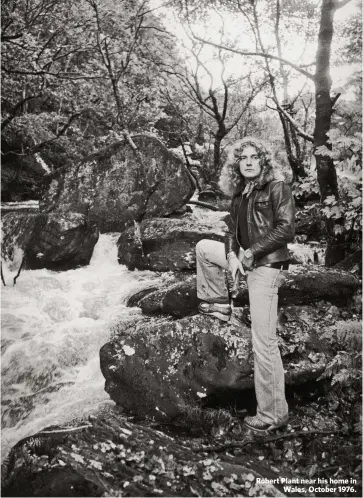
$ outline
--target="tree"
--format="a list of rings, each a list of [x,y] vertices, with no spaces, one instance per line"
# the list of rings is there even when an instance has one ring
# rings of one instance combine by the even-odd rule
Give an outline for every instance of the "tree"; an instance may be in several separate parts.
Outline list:
[[[219,48],[207,61],[204,53],[206,47],[204,43],[197,42],[187,33],[189,40],[189,46],[185,47],[189,53],[189,57],[179,63],[177,67],[170,67],[167,71],[168,77],[172,77],[175,82],[173,94],[167,89],[167,97],[171,106],[177,95],[181,93],[186,97],[187,101],[199,109],[198,131],[196,133],[200,135],[205,122],[209,124],[210,133],[213,138],[213,159],[208,176],[217,179],[221,169],[222,142],[227,136],[241,121],[246,116],[255,97],[262,90],[266,83],[253,77],[251,70],[247,71],[244,76],[237,77],[227,74],[228,55]],[[218,67],[218,75],[215,68]]]
[[[194,35],[197,40],[207,43],[220,49],[224,49],[241,55],[262,58],[269,61],[274,60],[279,62],[285,67],[291,68],[303,75],[313,82],[315,87],[315,120],[313,134],[306,133],[295,119],[279,105],[279,111],[293,127],[297,134],[303,138],[313,143],[317,172],[317,177],[322,201],[331,196],[335,198],[339,197],[336,169],[333,161],[332,146],[329,137],[332,116],[335,104],[341,94],[331,95],[332,80],[330,75],[331,51],[334,27],[334,16],[338,10],[347,4],[351,0],[322,0],[319,25],[316,56],[314,61],[315,73],[311,73],[303,66],[282,57],[266,51],[259,52],[248,50],[240,50],[206,40]],[[341,259],[344,254],[344,249],[342,252],[339,237],[335,232],[334,225],[340,221],[330,219],[326,220],[328,239],[328,246],[326,256],[326,264],[331,265]],[[254,1],[253,6],[258,2]],[[227,0],[226,5],[230,5]]]

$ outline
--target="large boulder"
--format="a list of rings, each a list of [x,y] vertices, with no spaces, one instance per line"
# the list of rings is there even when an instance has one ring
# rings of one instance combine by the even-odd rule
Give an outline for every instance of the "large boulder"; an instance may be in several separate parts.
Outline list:
[[[75,166],[61,168],[50,175],[41,203],[41,209],[48,212],[56,210],[73,211],[87,214],[91,220],[96,221],[101,232],[121,231],[133,223],[134,217],[142,212],[147,218],[168,215],[185,204],[193,194],[195,186],[182,160],[167,150],[165,146],[155,137],[141,135],[132,137],[139,154],[134,151],[126,141],[121,141],[96,154],[89,156]]]
[[[340,270],[310,265],[292,265],[279,291],[279,305],[300,305],[312,303],[322,300],[330,302],[338,306],[345,306],[352,297],[359,287],[359,280],[351,273]],[[139,302],[133,301],[133,305],[139,305],[145,314],[154,314],[161,313],[171,315],[178,318],[197,313],[197,306],[200,301],[197,296],[196,278],[194,275],[180,281],[172,281],[161,288],[140,297]],[[237,297],[234,301],[236,307],[244,306],[249,304],[248,290],[245,280],[242,278]]]
[[[44,268],[52,270],[68,270],[89,264],[94,248],[99,236],[98,228],[95,223],[88,220],[84,214],[68,212],[70,213],[29,214],[7,213],[2,219],[3,242],[1,252],[3,269],[17,270],[21,264],[24,269],[37,269]]]
[[[171,497],[186,496],[253,496],[297,496],[293,492],[283,491],[283,486],[280,482],[281,477],[292,479],[295,475],[285,470],[273,469],[255,456],[247,455],[234,456],[230,454],[208,455],[199,449],[199,441],[181,441],[154,428],[134,423],[114,410],[104,411],[86,421],[75,421],[65,426],[51,426],[38,433],[22,439],[13,448],[2,468],[2,496],[30,497],[35,496],[71,497],[82,496],[121,496],[144,497],[160,496]]]
[[[181,218],[160,218],[149,220],[144,220],[141,224],[141,232],[143,244],[144,257],[141,253],[134,240],[134,229],[131,228],[122,233],[117,243],[118,247],[118,259],[120,264],[125,264],[130,269],[147,269],[157,271],[182,271],[195,270],[196,266],[195,246],[197,242],[205,238],[219,241],[223,241],[226,224],[217,216],[215,222],[207,222],[199,221],[191,215],[187,215]]]
[[[146,320],[120,325],[111,341],[104,345],[100,351],[101,370],[106,380],[105,390],[116,403],[129,413],[142,417],[151,417],[161,421],[183,416],[186,410],[198,406],[201,400],[218,399],[221,405],[229,403],[233,398],[237,401],[243,399],[243,391],[253,388],[253,360],[250,328],[243,322],[243,313],[235,313],[231,323],[227,325],[212,317],[198,315],[175,321],[170,319]],[[288,307],[280,312],[278,330],[280,347],[284,363],[287,370],[286,381],[289,386],[299,384],[318,378],[324,370],[329,349],[319,336],[331,323],[331,315],[328,319],[328,305],[322,310],[309,306],[305,307]]]

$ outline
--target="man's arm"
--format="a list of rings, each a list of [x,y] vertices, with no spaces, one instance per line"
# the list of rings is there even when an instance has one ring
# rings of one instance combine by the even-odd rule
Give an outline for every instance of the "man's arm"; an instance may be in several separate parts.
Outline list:
[[[254,258],[258,258],[266,254],[273,252],[293,240],[295,233],[295,208],[294,201],[290,187],[282,181],[271,186],[271,193],[272,206],[274,217],[274,228],[272,228],[266,232],[264,232],[259,241],[254,244],[250,248],[253,254]]]

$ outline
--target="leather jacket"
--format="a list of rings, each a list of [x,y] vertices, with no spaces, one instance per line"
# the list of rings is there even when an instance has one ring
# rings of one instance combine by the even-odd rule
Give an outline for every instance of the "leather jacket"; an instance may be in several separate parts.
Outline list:
[[[281,180],[265,179],[257,184],[248,198],[247,215],[248,232],[250,243],[250,249],[253,253],[255,266],[260,266],[289,259],[289,253],[287,247],[287,243],[293,240],[295,232],[295,208],[291,188]],[[239,209],[242,199],[242,191],[233,197],[230,213],[226,221],[228,229],[225,236],[225,244],[226,254],[232,251],[238,255],[240,244],[238,237],[238,231],[239,223],[238,219]]]

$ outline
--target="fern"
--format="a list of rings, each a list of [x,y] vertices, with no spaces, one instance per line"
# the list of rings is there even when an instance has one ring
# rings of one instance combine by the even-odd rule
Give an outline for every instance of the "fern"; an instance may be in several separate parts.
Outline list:
[[[328,364],[319,379],[331,379],[331,384],[334,385],[346,386],[351,385],[361,380],[362,376],[361,368],[362,364],[362,342],[361,323],[355,320],[339,321],[333,326],[328,328],[322,336],[322,338],[327,339],[336,349],[340,349],[336,355]]]
[[[337,345],[341,348],[350,351],[360,351],[362,347],[362,337],[361,322],[353,320],[349,320],[347,321],[339,321],[333,326],[326,329],[321,338],[329,341],[333,345]]]
[[[349,350],[353,351],[357,351],[361,350],[362,346],[362,334],[361,323],[357,321],[351,320],[346,322],[342,321],[336,323],[337,331],[337,341],[341,346],[345,347]]]
[[[353,381],[360,378],[361,374],[361,370],[352,368],[351,369],[345,368],[344,368],[334,376],[332,380],[331,385],[339,384],[343,385],[347,385],[351,381]]]

